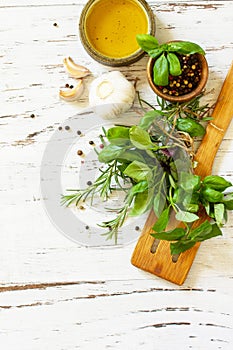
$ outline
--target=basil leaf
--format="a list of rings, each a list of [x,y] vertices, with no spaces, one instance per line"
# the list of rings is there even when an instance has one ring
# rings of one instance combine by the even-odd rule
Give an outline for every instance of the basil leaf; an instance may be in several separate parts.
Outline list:
[[[198,44],[186,41],[182,41],[178,42],[172,42],[167,44],[169,52],[174,52],[186,55],[186,54],[190,54],[199,53],[203,55],[205,54],[205,52]]]
[[[221,202],[222,202],[223,198],[223,194],[220,192],[213,189],[209,187],[204,187],[201,192],[201,194],[205,200],[206,200],[212,203]]]
[[[196,242],[191,240],[188,240],[184,241],[179,241],[175,243],[170,243],[170,247],[171,255],[178,255],[183,252],[193,247],[196,243]]]
[[[210,232],[212,232],[212,226],[208,220],[206,220],[200,225],[196,228],[192,230],[191,231],[188,236],[191,239],[197,241],[203,238],[205,234],[206,235],[209,235]]]
[[[227,188],[231,186],[232,186],[231,182],[226,181],[223,177],[216,175],[209,175],[211,176],[206,176],[203,181],[204,184],[211,188],[219,191],[223,191]]]
[[[135,185],[131,187],[130,192],[131,195],[134,195],[138,193],[141,193],[147,190],[148,188],[148,182],[146,180],[142,180],[144,181],[141,181]]]
[[[137,182],[139,182],[143,180],[149,181],[152,177],[152,170],[144,163],[136,161],[133,161],[133,162],[129,164],[127,168],[124,170],[124,174],[127,176],[128,176]]]
[[[109,128],[107,131],[106,136],[110,143],[116,145],[127,145],[129,142],[129,127],[117,126],[115,127]]]
[[[205,133],[205,129],[202,125],[190,118],[178,118],[176,124],[176,128],[181,131],[189,133],[191,137],[198,136],[203,136]]]
[[[150,135],[144,130],[140,127],[138,126],[135,126],[131,127],[129,132],[130,140],[135,147],[139,149],[150,149],[154,148],[154,146],[150,138]]]
[[[155,84],[160,86],[164,86],[168,85],[169,70],[168,69],[168,62],[164,54],[163,54],[155,61],[153,69],[153,80]]]
[[[155,58],[159,57],[162,53],[164,51],[160,48],[158,48],[156,49],[148,50],[148,53],[150,57]]]
[[[98,159],[100,162],[107,163],[111,162],[111,161],[116,159],[124,152],[124,148],[120,147],[119,146],[110,144],[110,145],[105,146],[102,151],[98,154]]]
[[[222,235],[222,233],[217,224],[209,224],[211,227],[211,231],[209,225],[208,228],[206,223],[205,222],[201,225],[196,229],[193,232],[199,228],[200,229],[198,233],[196,234],[194,234],[193,239],[195,239],[196,242],[201,242],[206,240],[217,236]],[[202,228],[202,226],[204,224],[206,225],[204,226]]]
[[[189,173],[184,172],[180,172],[179,185],[182,188],[186,191],[192,191],[197,190],[199,189],[201,184],[201,180],[200,176]]]
[[[197,204],[190,203],[185,206],[186,211],[193,213],[199,212],[198,211],[199,209],[199,205]]]
[[[152,229],[157,232],[161,232],[164,231],[168,223],[169,219],[169,213],[170,209],[169,207],[167,208],[162,212],[157,221],[154,225]]]
[[[223,203],[220,203],[216,204],[215,202],[214,207],[214,213],[216,222],[219,227],[222,227],[223,226],[224,220],[225,208]]]
[[[154,49],[158,48],[159,45],[157,40],[154,36],[147,34],[139,34],[135,36],[138,44],[143,50],[147,52]]]
[[[141,215],[147,211],[150,208],[152,200],[152,193],[154,192],[146,190],[148,191],[146,191],[139,193],[135,196],[133,208],[131,210],[129,214],[129,216],[136,216]]]
[[[187,222],[193,222],[199,219],[199,217],[195,214],[185,211],[180,210],[180,211],[177,212],[175,216],[178,221]]]
[[[141,119],[139,124],[139,128],[140,127],[145,130],[148,130],[149,128],[152,124],[156,118],[161,116],[161,112],[156,110],[151,110],[153,111],[148,111]]]
[[[159,192],[155,195],[154,200],[154,207],[153,205],[154,211],[156,216],[159,217],[163,211],[166,203],[166,196],[161,192]]]
[[[185,236],[186,232],[185,229],[181,228],[174,228],[176,229],[164,232],[160,232],[155,234],[151,234],[154,238],[163,240],[172,241],[178,240],[184,236]]]
[[[169,71],[171,75],[176,76],[180,75],[182,72],[180,62],[177,56],[173,53],[169,53],[167,54],[167,58],[169,65]]]

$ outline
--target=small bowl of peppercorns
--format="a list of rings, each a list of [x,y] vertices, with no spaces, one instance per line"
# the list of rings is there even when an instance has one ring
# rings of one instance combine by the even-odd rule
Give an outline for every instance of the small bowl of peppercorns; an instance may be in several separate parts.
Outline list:
[[[150,86],[156,94],[166,100],[173,102],[186,102],[192,99],[201,93],[205,86],[208,78],[208,64],[205,57],[205,52],[198,44],[187,41],[174,41],[159,45],[156,38],[147,34],[139,34],[137,38],[138,43],[150,56],[147,67],[147,75]]]
[[[200,94],[204,88],[206,84],[208,77],[208,65],[205,56],[195,53],[197,54],[185,55],[180,55],[178,56],[181,62],[181,68],[182,72],[179,76],[174,76],[170,74],[168,78],[169,80],[168,84],[164,86],[160,85],[156,85],[153,80],[153,70],[155,59],[151,58],[149,59],[147,67],[148,80],[151,87],[154,92],[159,96],[168,101],[173,102],[178,102],[180,103],[189,101]]]

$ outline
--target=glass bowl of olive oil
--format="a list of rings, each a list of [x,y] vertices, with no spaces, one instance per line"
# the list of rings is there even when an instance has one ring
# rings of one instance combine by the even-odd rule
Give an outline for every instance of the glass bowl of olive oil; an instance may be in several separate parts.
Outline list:
[[[136,61],[142,57],[144,53],[142,49],[138,46],[136,39],[136,34],[143,34],[147,33],[153,35],[155,34],[155,20],[153,12],[145,0],[89,0],[84,7],[80,17],[79,26],[80,39],[84,47],[90,56],[97,61],[105,65],[112,66],[119,66],[128,65]]]

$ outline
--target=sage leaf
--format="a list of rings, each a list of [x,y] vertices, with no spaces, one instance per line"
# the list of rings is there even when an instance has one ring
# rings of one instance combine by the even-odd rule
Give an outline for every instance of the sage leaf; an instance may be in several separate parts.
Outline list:
[[[127,145],[129,142],[129,128],[127,127],[121,126],[117,126],[115,127],[109,128],[106,133],[106,136],[110,143],[116,145]]]
[[[169,74],[168,63],[167,59],[163,53],[158,59],[156,59],[154,64],[153,71],[153,80],[155,84],[160,86],[164,86],[168,85],[168,80]]]
[[[145,155],[140,153],[140,151],[133,149],[128,149],[130,150],[123,151],[120,155],[118,159],[118,160],[126,163],[133,162],[135,160],[139,161],[140,162],[145,162]]]
[[[139,34],[135,36],[138,44],[143,50],[147,52],[152,50],[158,48],[159,45],[157,40],[154,36],[147,34]]]
[[[196,243],[196,242],[191,240],[188,240],[184,241],[179,241],[174,243],[170,243],[170,249],[171,255],[178,255],[183,252],[193,247]]]
[[[156,110],[151,110],[153,111],[148,111],[141,119],[139,125],[139,127],[143,129],[144,130],[148,130],[149,128],[153,123],[157,117],[161,117],[161,112]]]
[[[185,55],[190,54],[199,53],[203,55],[205,55],[205,52],[198,44],[187,41],[179,41],[175,42],[167,43],[169,52],[174,52]]]
[[[116,159],[124,152],[124,148],[123,148],[119,146],[110,144],[110,145],[105,146],[102,151],[98,154],[98,160],[103,163],[107,163],[111,162],[111,161]]]
[[[153,229],[153,230],[157,232],[161,232],[164,231],[168,223],[169,219],[169,213],[170,209],[169,207],[164,210],[163,211],[159,217],[156,223],[154,224]]]
[[[185,190],[186,191],[192,191],[197,190],[199,189],[201,184],[201,180],[200,176],[185,172],[180,172],[179,177],[179,186]]]
[[[163,211],[166,204],[166,197],[162,192],[158,192],[154,197],[154,204],[153,208],[156,216],[159,217]]]
[[[124,170],[124,174],[137,182],[139,182],[143,180],[149,181],[152,177],[152,170],[144,163],[136,161],[133,161],[133,162],[129,164],[127,168]]]
[[[176,228],[174,229],[169,231],[156,233],[150,235],[154,237],[154,238],[163,240],[172,241],[178,240],[184,236],[185,236],[186,232],[184,228]]]
[[[211,188],[219,191],[223,191],[227,188],[233,185],[231,184],[233,183],[226,181],[223,177],[216,175],[208,175],[210,176],[206,176],[203,181],[204,184]]]
[[[215,203],[214,206],[214,214],[216,222],[219,227],[222,227],[224,222],[224,220],[225,208],[223,203]]]
[[[129,132],[130,140],[135,147],[139,149],[146,150],[152,149],[156,147],[157,146],[154,146],[147,131],[143,130],[141,127],[137,126],[132,126],[134,127],[131,127]]]
[[[199,219],[199,217],[195,214],[185,211],[180,210],[180,211],[177,212],[175,216],[178,221],[187,222],[193,222]]]
[[[173,53],[169,53],[167,54],[167,58],[169,65],[169,71],[171,75],[176,76],[180,75],[182,72],[180,62],[177,56]]]

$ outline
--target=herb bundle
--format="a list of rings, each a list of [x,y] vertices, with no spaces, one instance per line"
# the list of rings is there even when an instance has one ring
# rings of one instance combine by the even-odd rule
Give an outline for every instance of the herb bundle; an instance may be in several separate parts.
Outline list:
[[[113,220],[104,222],[100,226],[108,229],[105,234],[108,240],[114,238],[116,243],[118,229],[122,226],[128,215],[133,216],[141,215],[152,207],[158,219],[154,226],[152,236],[158,239],[170,241],[171,255],[179,254],[192,247],[197,242],[203,241],[222,234],[221,228],[227,219],[227,211],[233,209],[233,193],[226,194],[225,190],[233,185],[222,177],[215,175],[208,176],[203,179],[194,174],[194,166],[193,157],[194,153],[193,138],[197,136],[202,137],[205,133],[205,129],[201,122],[211,119],[210,115],[210,109],[208,105],[200,106],[200,95],[193,100],[184,104],[169,103],[164,100],[158,100],[159,108],[147,111],[138,124],[130,127],[117,125],[105,131],[101,139],[105,143],[104,147],[98,154],[99,161],[106,164],[106,169],[101,171],[100,175],[92,185],[82,190],[74,190],[69,194],[62,196],[62,203],[66,205],[73,204],[77,205],[82,201],[86,201],[89,197],[92,203],[94,196],[99,195],[104,201],[109,199],[116,183],[119,191],[125,191],[124,203]],[[172,230],[166,229],[173,212],[181,225]],[[204,210],[210,219],[198,225],[193,225],[199,218],[199,214]],[[142,106],[145,101],[139,100]]]

